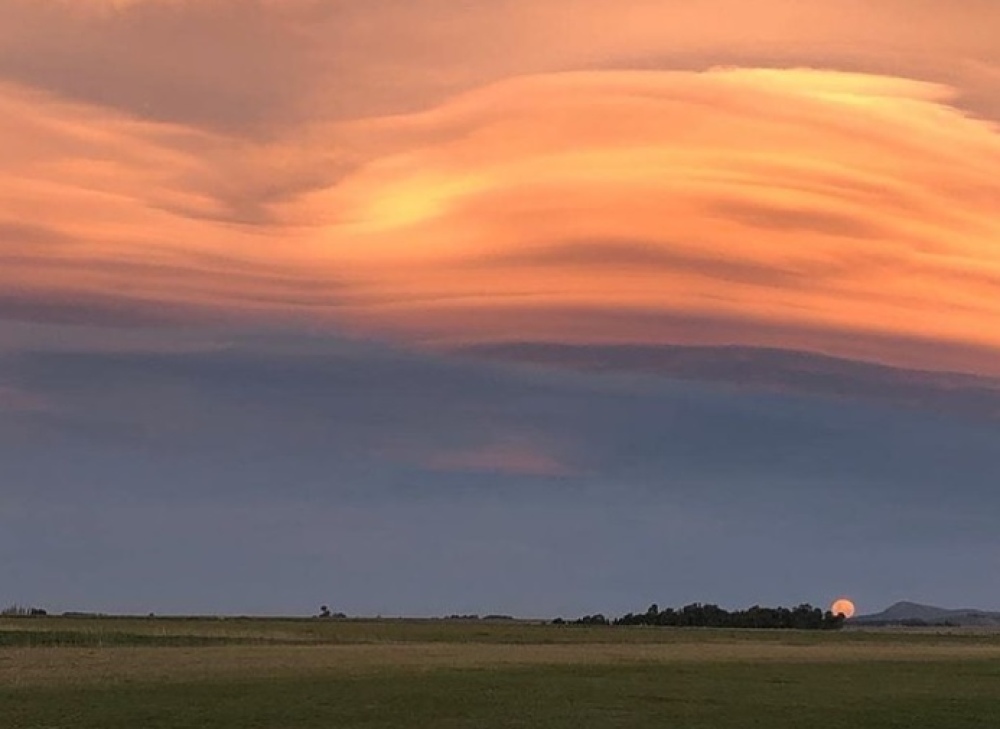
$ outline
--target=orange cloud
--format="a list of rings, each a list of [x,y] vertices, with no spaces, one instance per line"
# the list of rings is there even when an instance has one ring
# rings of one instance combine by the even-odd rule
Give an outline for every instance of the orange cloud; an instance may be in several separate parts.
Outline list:
[[[531,444],[512,442],[501,442],[464,450],[441,452],[425,460],[424,467],[439,471],[498,473],[525,476],[550,477],[562,477],[573,475],[574,471],[554,456]]]
[[[799,348],[929,367],[989,368],[1000,348],[1000,211],[1000,135],[994,125],[965,116],[948,104],[952,93],[945,87],[897,78],[806,70],[727,70],[708,72],[592,72],[523,78],[488,87],[421,114],[358,123],[342,130],[359,148],[369,143],[379,153],[336,186],[297,207],[295,215],[327,224],[313,248],[351,283],[349,318],[363,332],[375,330],[427,342],[550,340],[577,342],[732,342]],[[941,344],[936,355],[914,348],[898,347],[899,339]]]
[[[814,71],[729,69],[710,72],[586,72],[523,77],[479,89],[420,113],[297,128],[279,137],[255,141],[177,124],[157,123],[8,84],[0,85],[0,318],[137,325],[166,321],[197,322],[223,316],[301,322],[426,344],[527,340],[585,343],[733,343],[794,348],[918,367],[946,367],[998,374],[1000,295],[999,134],[995,126],[955,110],[948,87],[891,77]]]
[[[4,318],[128,324],[164,320],[194,321],[209,314],[266,313],[332,303],[336,277],[315,270],[298,259],[294,231],[273,213],[274,204],[320,181],[315,167],[325,155],[290,145],[241,142],[175,125],[151,123],[96,107],[69,103],[12,85],[0,85],[0,315]]]
[[[153,118],[273,137],[295,120],[346,119],[424,109],[456,94],[506,78],[573,69],[624,68],[702,69],[722,63],[746,66],[799,66],[853,69],[946,82],[963,90],[962,103],[1000,119],[1000,97],[991,70],[1000,66],[995,28],[1000,27],[1000,5],[993,0],[756,0],[621,0],[499,0],[492,2],[364,0],[0,0],[0,77]]]

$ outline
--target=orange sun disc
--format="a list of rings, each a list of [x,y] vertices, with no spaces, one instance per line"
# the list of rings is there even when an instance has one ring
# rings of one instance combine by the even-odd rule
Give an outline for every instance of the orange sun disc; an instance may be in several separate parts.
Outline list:
[[[846,618],[850,618],[854,616],[856,609],[854,603],[850,600],[846,598],[840,598],[833,603],[830,610],[835,615],[842,615]]]

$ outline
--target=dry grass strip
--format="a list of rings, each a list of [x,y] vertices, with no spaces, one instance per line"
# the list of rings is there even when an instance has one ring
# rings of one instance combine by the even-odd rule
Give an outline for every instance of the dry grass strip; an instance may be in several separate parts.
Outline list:
[[[691,662],[786,662],[939,661],[1000,659],[1000,645],[913,644],[857,644],[796,645],[745,642],[726,643],[529,645],[417,643],[308,646],[232,646],[189,648],[141,647],[72,648],[13,648],[0,650],[0,686],[11,687],[82,685],[275,677],[322,674],[359,675],[390,671],[420,671],[447,668],[467,669],[500,667]]]

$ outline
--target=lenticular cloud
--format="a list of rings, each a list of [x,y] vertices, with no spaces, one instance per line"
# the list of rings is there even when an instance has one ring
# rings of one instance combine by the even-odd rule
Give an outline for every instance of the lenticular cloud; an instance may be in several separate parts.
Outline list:
[[[720,69],[708,72],[587,72],[526,76],[481,88],[418,113],[313,127],[261,142],[156,123],[8,85],[0,87],[0,192],[1,315],[25,319],[72,319],[76,311],[105,312],[111,321],[154,310],[191,323],[221,313],[285,318],[420,344],[533,341],[764,345],[871,359],[914,367],[944,367],[998,374],[1000,292],[1000,132],[992,125],[959,112],[947,87],[899,78],[809,70]]]
[[[809,70],[721,69],[709,72],[594,72],[525,77],[482,89],[420,114],[361,122],[339,131],[368,156],[337,187],[309,198],[301,214],[327,222],[316,248],[354,283],[344,312],[357,327],[425,341],[560,340],[594,342],[717,341],[792,347],[913,364],[916,343],[941,345],[917,365],[981,368],[1000,350],[1000,335],[991,324],[1000,313],[1000,217],[995,202],[1000,198],[1000,135],[994,127],[952,108],[948,88],[899,78]]]

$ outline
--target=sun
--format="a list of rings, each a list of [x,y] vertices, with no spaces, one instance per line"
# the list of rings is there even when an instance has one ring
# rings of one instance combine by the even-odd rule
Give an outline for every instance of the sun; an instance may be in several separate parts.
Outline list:
[[[850,599],[844,598],[840,598],[833,602],[830,611],[835,615],[843,615],[846,619],[855,616],[856,608],[854,604]]]

